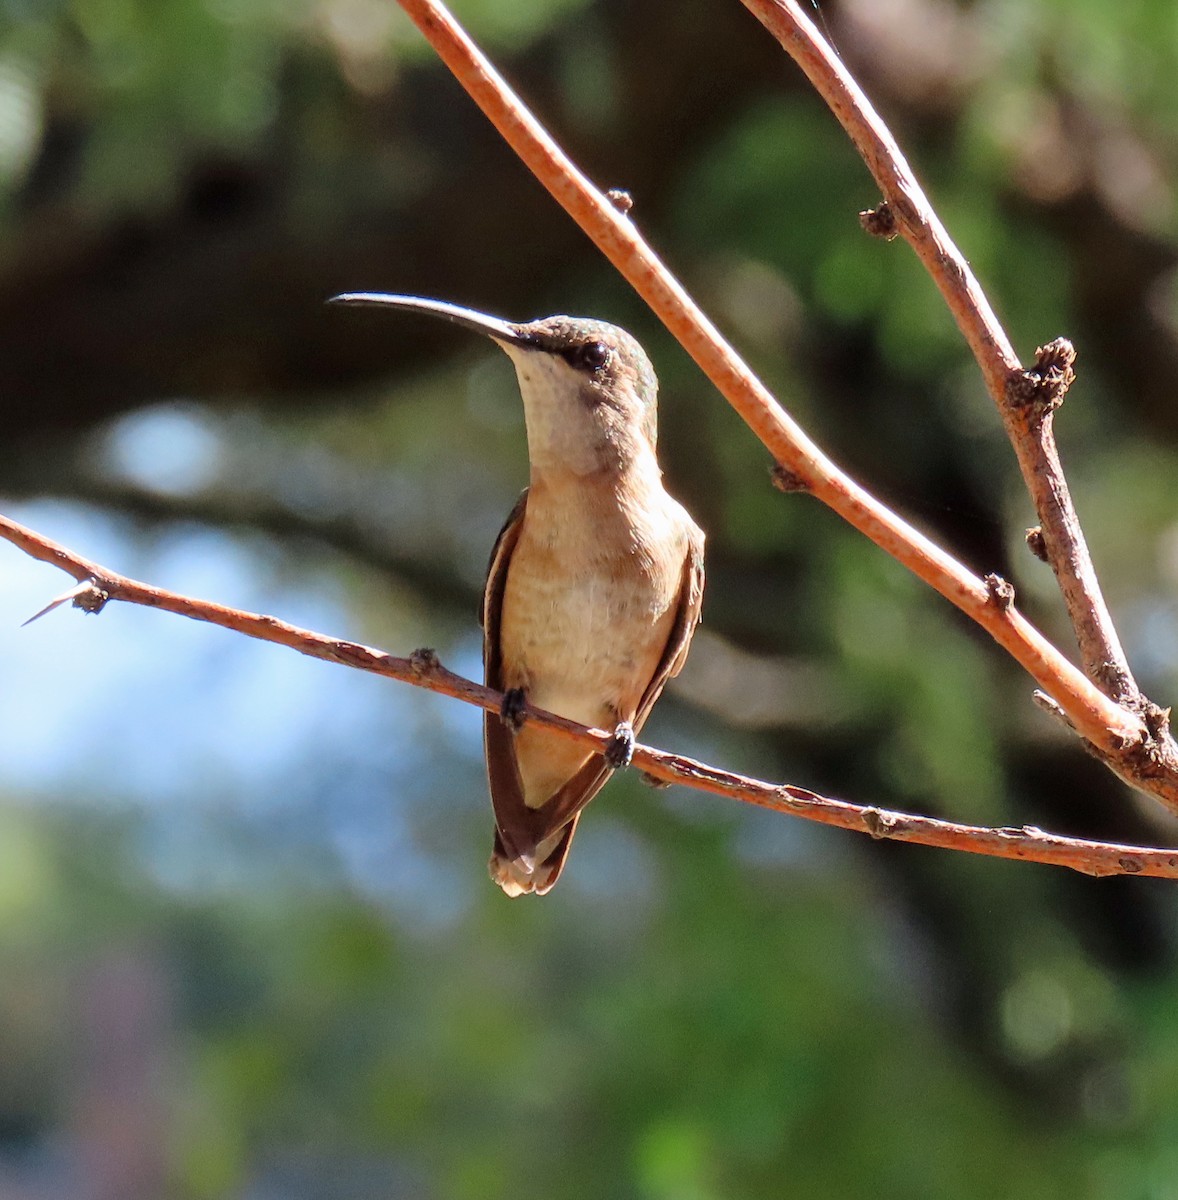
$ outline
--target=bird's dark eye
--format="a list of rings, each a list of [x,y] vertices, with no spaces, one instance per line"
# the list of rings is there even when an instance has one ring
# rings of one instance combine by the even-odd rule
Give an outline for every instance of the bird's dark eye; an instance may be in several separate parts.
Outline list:
[[[595,372],[601,369],[609,359],[609,347],[602,341],[591,341],[577,346],[573,351],[570,357],[571,364],[577,368]]]

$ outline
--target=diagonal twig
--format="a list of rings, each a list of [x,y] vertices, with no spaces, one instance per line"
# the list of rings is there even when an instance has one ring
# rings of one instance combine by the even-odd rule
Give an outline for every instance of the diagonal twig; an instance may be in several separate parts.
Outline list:
[[[791,489],[810,492],[976,621],[1023,666],[1060,707],[1074,728],[1118,774],[1178,812],[1178,765],[1160,723],[1148,724],[1139,714],[1109,698],[1018,612],[1008,588],[980,578],[905,522],[836,467],[788,415],[703,314],[641,236],[631,221],[576,168],[438,0],[397,0],[455,76],[526,165],[632,285],[769,450],[780,468],[780,481]],[[1009,355],[1012,370],[1018,364],[1002,336],[1001,359]]]
[[[844,65],[795,0],[741,0],[791,55],[836,116],[871,172],[885,199],[880,207],[863,215],[866,229],[890,237],[898,233],[910,244],[934,281],[974,355],[1005,426],[1041,525],[1044,550],[1057,578],[1088,675],[1107,695],[1122,703],[1138,704],[1140,697],[1101,590],[1062,469],[1053,433],[1053,415],[1073,379],[1074,348],[1062,337],[1037,349],[1035,365],[1024,370],[973,272],[941,223],[891,133]]]
[[[1178,879],[1178,850],[1098,842],[1048,833],[1034,827],[992,828],[967,825],[831,799],[794,785],[775,785],[645,746],[635,746],[632,764],[661,783],[679,783],[701,791],[871,836],[982,855],[1065,867],[1093,876],[1133,874]],[[408,657],[398,657],[370,647],[298,627],[271,616],[253,613],[163,589],[120,575],[9,519],[0,516],[0,536],[33,558],[60,568],[79,582],[72,592],[74,605],[95,614],[112,601],[122,601],[202,621],[264,641],[282,645],[311,657],[392,678],[495,712],[501,709],[503,694],[447,670],[431,650],[418,650]],[[529,705],[525,718],[598,752],[604,752],[613,740],[610,732],[588,728]]]

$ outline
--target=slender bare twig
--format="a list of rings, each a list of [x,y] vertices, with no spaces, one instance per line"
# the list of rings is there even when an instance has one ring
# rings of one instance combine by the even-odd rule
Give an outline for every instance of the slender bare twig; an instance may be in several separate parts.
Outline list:
[[[476,47],[439,0],[398,0],[448,67],[527,166],[633,286],[771,452],[789,489],[809,491],[975,620],[1020,663],[1057,703],[1074,727],[1120,775],[1178,812],[1178,764],[1167,758],[1157,728],[1104,694],[1016,610],[1008,586],[996,587],[993,576],[982,580],[888,509],[835,466],[785,412],[684,291],[632,224],[573,164]],[[1017,371],[1018,364],[1000,332],[999,359]]]
[[[1178,850],[1105,843],[1050,834],[1034,827],[990,828],[965,825],[827,798],[797,786],[770,784],[645,746],[636,746],[632,765],[660,782],[682,784],[695,789],[870,836],[996,857],[1067,867],[1092,876],[1135,874],[1178,879]],[[495,712],[502,708],[503,694],[447,670],[431,650],[418,650],[406,658],[295,626],[277,619],[176,593],[122,576],[9,519],[0,516],[0,536],[34,558],[63,570],[80,584],[42,610],[38,617],[68,599],[86,612],[97,613],[111,601],[123,601],[202,621],[264,641],[282,645],[308,656],[392,678]],[[529,705],[525,718],[602,753],[613,739],[610,732],[588,728]]]
[[[874,177],[884,197],[884,205],[863,217],[870,231],[903,235],[928,270],[979,364],[988,389],[1002,417],[1041,524],[1044,545],[1074,626],[1084,667],[1096,685],[1118,702],[1135,704],[1140,698],[1115,628],[1108,612],[1060,463],[1053,432],[1053,413],[1073,379],[1074,350],[1064,338],[1037,349],[1035,366],[1025,371],[972,271],[937,216],[892,135],[851,75],[795,0],[741,0],[795,60],[842,125]]]

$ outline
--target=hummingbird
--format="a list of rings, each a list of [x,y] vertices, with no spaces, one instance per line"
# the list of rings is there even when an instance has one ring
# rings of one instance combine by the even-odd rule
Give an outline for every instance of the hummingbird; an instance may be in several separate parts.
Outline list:
[[[489,875],[508,896],[548,893],[563,869],[581,812],[617,769],[629,764],[636,736],[669,678],[680,673],[700,616],[704,579],[704,535],[683,507],[666,492],[657,458],[657,378],[639,342],[621,328],[594,319],[554,316],[518,324],[438,300],[379,293],[348,293],[332,298],[337,304],[372,305],[439,317],[491,338],[513,361],[523,402],[530,469],[529,485],[508,517],[491,553],[481,612],[485,683],[504,694],[501,712],[484,714],[484,749],[496,829]],[[529,704],[613,734],[601,755],[525,720]]]

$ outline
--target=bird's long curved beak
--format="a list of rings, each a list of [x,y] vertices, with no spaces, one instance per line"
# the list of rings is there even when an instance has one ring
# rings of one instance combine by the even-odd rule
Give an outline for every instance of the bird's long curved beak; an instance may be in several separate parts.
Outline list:
[[[460,306],[427,298],[392,294],[360,292],[340,294],[327,301],[332,304],[377,306],[438,317],[491,338],[504,345],[526,345],[526,339],[519,327],[499,318]]]

